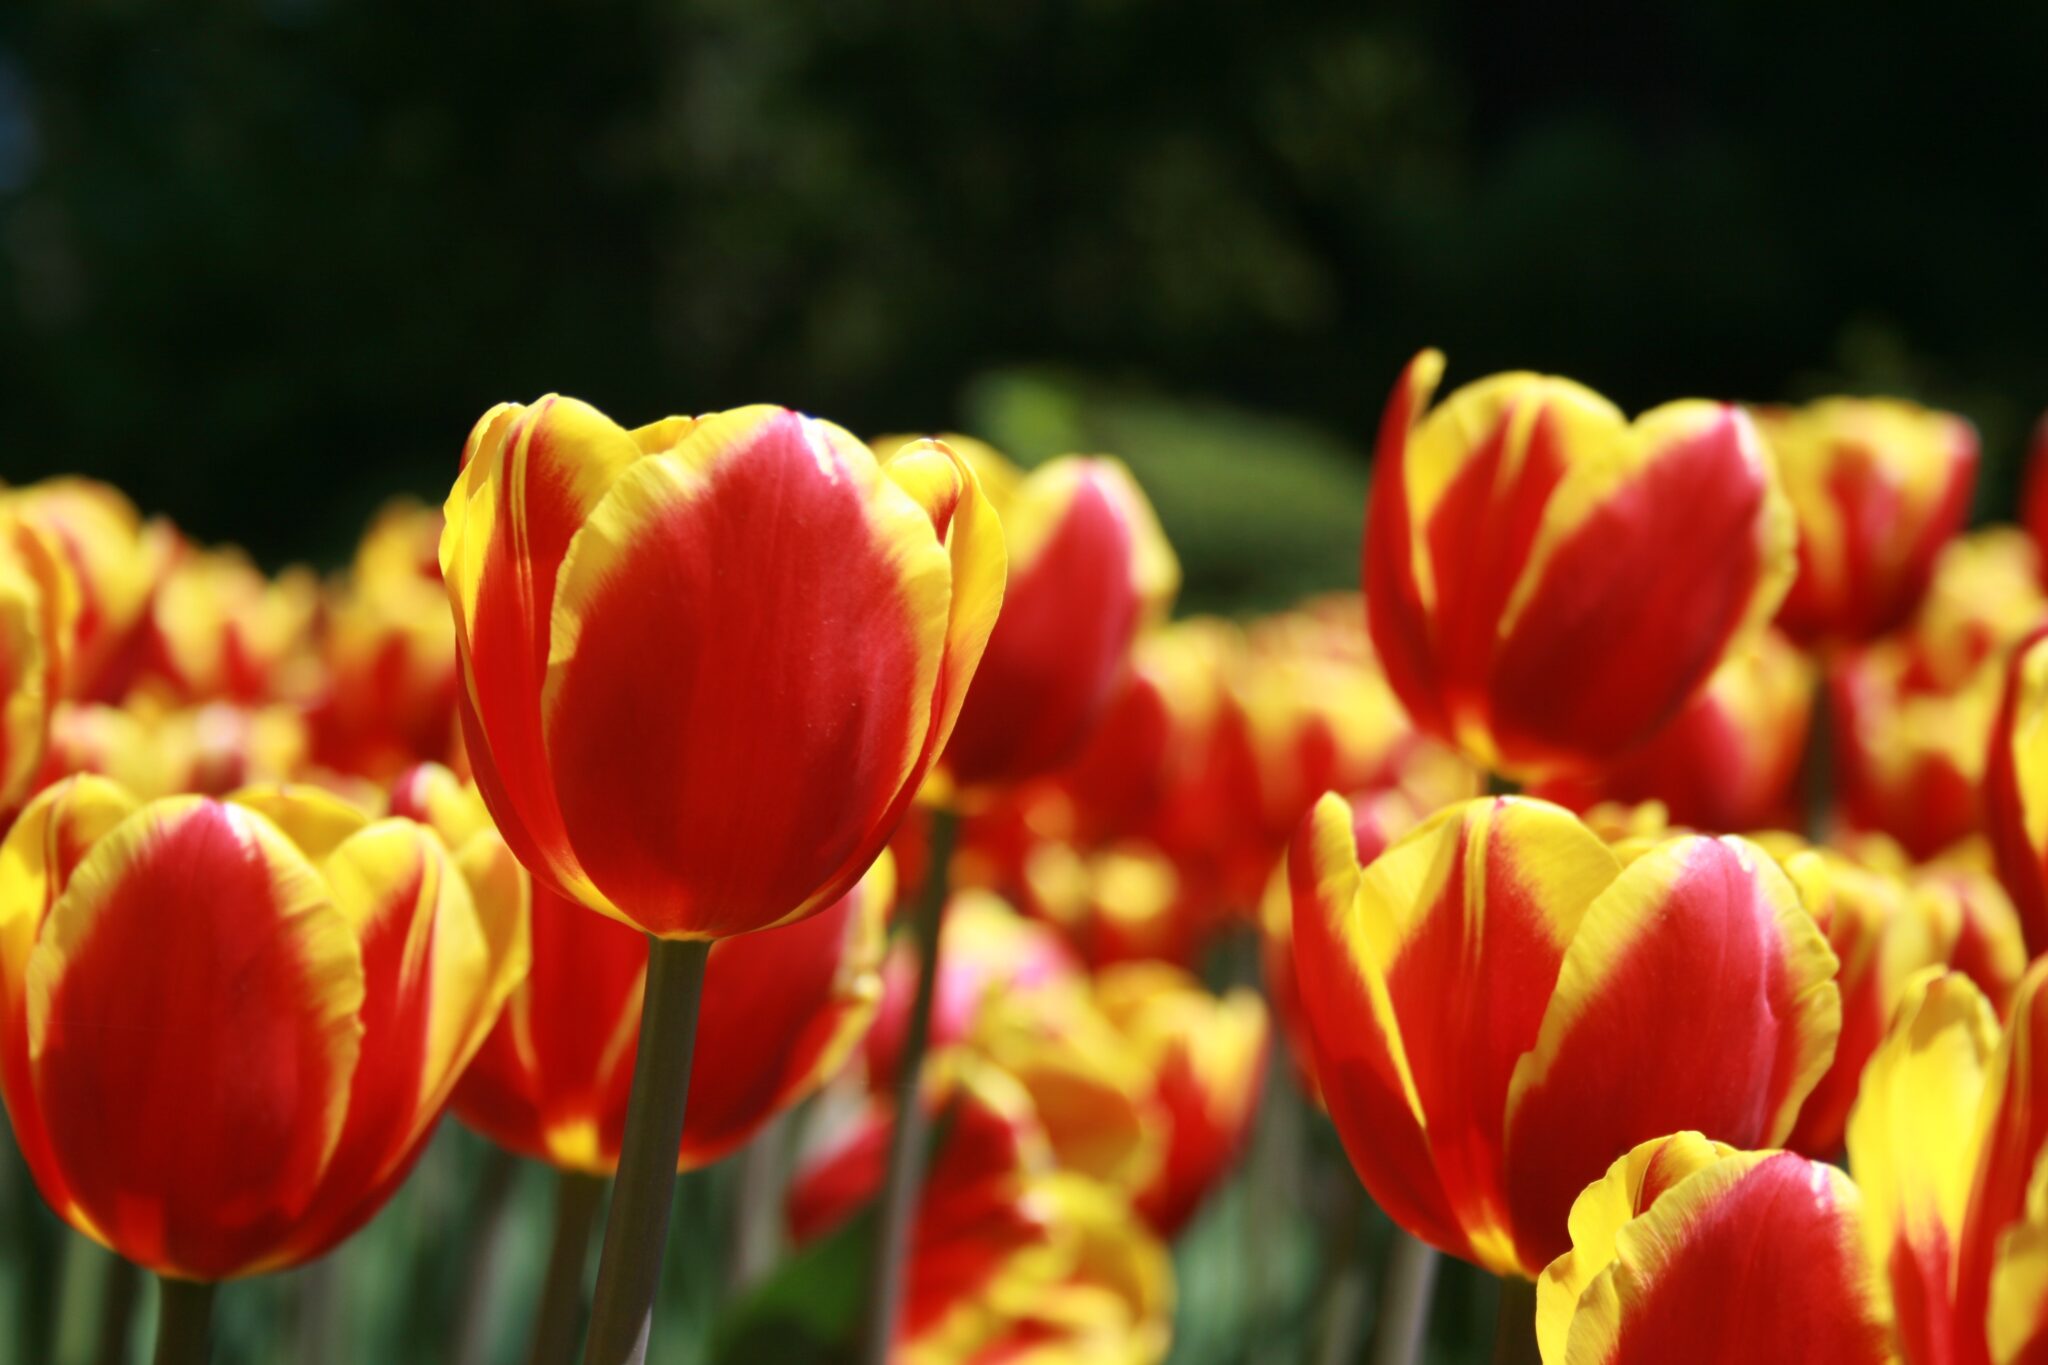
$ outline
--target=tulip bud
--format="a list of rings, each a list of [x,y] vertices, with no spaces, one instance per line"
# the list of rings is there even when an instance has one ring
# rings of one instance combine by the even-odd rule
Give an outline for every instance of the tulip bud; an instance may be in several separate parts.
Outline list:
[[[38,795],[0,846],[0,1078],[17,1137],[44,1198],[75,1228],[158,1274],[211,1281],[286,1267],[322,1253],[367,1220],[402,1180],[527,962],[526,924],[502,905],[476,902],[439,837],[406,819],[372,820],[335,798],[300,787],[253,788],[224,802],[192,796],[141,803],[105,779],[80,776]]]
[[[1670,719],[1729,653],[1775,613],[1793,574],[1793,521],[1748,415],[1729,405],[1690,400],[1660,407],[1630,423],[1605,399],[1569,381],[1516,372],[1470,384],[1424,413],[1444,364],[1438,352],[1424,351],[1406,369],[1387,408],[1378,444],[1363,556],[1372,637],[1394,690],[1422,730],[1458,745],[1485,767],[1529,780],[1597,767],[1639,745]]]
[[[549,397],[530,407],[501,405],[478,422],[448,502],[441,552],[464,681],[460,710],[467,751],[485,800],[518,859],[561,894],[661,938],[706,940],[795,921],[838,900],[880,853],[949,736],[1002,599],[1003,533],[968,464],[937,442],[909,445],[884,465],[842,429],[774,407],[751,407],[627,431],[575,399]]]
[[[1780,627],[1800,642],[1867,640],[1899,625],[1912,614],[1927,586],[1938,551],[1957,533],[1968,510],[1979,460],[1976,430],[1963,418],[1893,399],[1828,398],[1797,408],[1757,408],[1757,425],[1771,451],[1798,524],[1798,574],[1777,617]]]
[[[1842,1018],[1833,955],[1781,869],[1761,849],[1738,838],[1678,837],[1661,842],[1627,863],[1567,811],[1525,797],[1477,800],[1446,808],[1361,868],[1349,806],[1330,795],[1303,825],[1290,857],[1297,970],[1322,1097],[1372,1198],[1412,1235],[1497,1273],[1533,1276],[1571,1244],[1565,1222],[1573,1197],[1620,1153],[1655,1135],[1692,1127],[1748,1148],[1780,1143],[1831,1057]]]
[[[1545,1269],[1538,1285],[1537,1335],[1544,1365],[1599,1362],[1603,1365],[1743,1365],[1764,1361],[1825,1361],[1835,1365],[1891,1365],[1889,1304],[1871,1283],[1862,1259],[1863,1200],[1848,1175],[1788,1152],[1743,1152],[1685,1131],[1644,1142],[1621,1157],[1573,1203],[1570,1218],[1572,1248]]]

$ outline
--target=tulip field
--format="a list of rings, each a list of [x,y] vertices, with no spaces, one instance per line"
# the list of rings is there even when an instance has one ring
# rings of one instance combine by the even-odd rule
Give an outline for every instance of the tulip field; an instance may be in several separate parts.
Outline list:
[[[1393,377],[1374,445],[1358,572],[1274,613],[1177,613],[1182,567],[1145,486],[1113,455],[1067,454],[1026,466],[958,432],[872,437],[775,405],[622,421],[563,395],[495,406],[449,441],[452,485],[379,512],[340,572],[264,571],[234,547],[202,544],[106,482],[60,475],[0,490],[0,1074],[11,1139],[0,1163],[0,1356],[48,1362],[1019,1365],[1889,1363],[2048,1361],[2048,947],[2048,422],[2017,524],[1966,525],[1981,453],[1966,417],[1882,396],[1763,407],[1685,398],[1630,415],[1575,380],[1520,371],[1446,381],[1446,357],[1426,349]]]

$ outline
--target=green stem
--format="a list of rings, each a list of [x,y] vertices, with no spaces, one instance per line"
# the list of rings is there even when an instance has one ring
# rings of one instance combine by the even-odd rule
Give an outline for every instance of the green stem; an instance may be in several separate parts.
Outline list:
[[[115,1257],[107,1273],[102,1300],[103,1309],[99,1327],[98,1349],[95,1357],[96,1365],[124,1365],[129,1357],[131,1327],[141,1276],[139,1268],[125,1258]]]
[[[1540,1365],[1541,1359],[1535,1332],[1536,1284],[1517,1275],[1502,1278],[1492,1359],[1494,1365]]]
[[[753,1284],[772,1268],[782,1251],[782,1205],[787,1177],[786,1156],[789,1116],[786,1112],[770,1120],[739,1154],[736,1204],[729,1287],[740,1290]]]
[[[902,1297],[907,1248],[921,1183],[927,1124],[917,1089],[928,1042],[938,966],[940,930],[948,889],[949,866],[958,828],[958,816],[943,808],[934,814],[930,835],[930,864],[923,892],[910,922],[919,963],[917,984],[894,1079],[894,1120],[882,1201],[864,1355],[867,1365],[887,1365]]]
[[[528,1358],[529,1365],[575,1365],[577,1334],[584,1307],[583,1287],[591,1234],[606,1189],[603,1177],[565,1170],[558,1175],[550,1252]]]
[[[489,1358],[492,1338],[500,1316],[493,1303],[506,1250],[513,1233],[510,1211],[510,1197],[518,1170],[518,1160],[501,1147],[489,1146],[471,1208],[468,1242],[474,1250],[469,1257],[460,1296],[453,1361],[458,1365],[481,1365]]]
[[[1323,1206],[1332,1211],[1321,1294],[1322,1304],[1317,1360],[1322,1365],[1347,1365],[1354,1360],[1367,1305],[1366,1274],[1365,1198],[1362,1187],[1348,1167],[1340,1173],[1342,1181],[1324,1195]]]
[[[161,1275],[159,1282],[158,1330],[154,1356],[155,1365],[207,1365],[210,1359],[211,1317],[217,1287],[214,1283],[184,1280]]]
[[[640,1365],[645,1359],[666,1244],[709,942],[650,939],[647,977],[635,1069],[618,1172],[603,1243],[587,1347],[586,1365]]]
[[[1373,1365],[1414,1365],[1422,1359],[1422,1348],[1427,1339],[1431,1309],[1440,1261],[1439,1254],[1428,1245],[1397,1227],[1394,1232],[1379,1308],[1379,1317],[1374,1338]]]
[[[114,1257],[99,1245],[80,1233],[68,1232],[64,1235],[64,1248],[58,1284],[56,1333],[52,1357],[57,1365],[84,1365],[93,1355],[93,1344],[98,1334],[103,1293]]]

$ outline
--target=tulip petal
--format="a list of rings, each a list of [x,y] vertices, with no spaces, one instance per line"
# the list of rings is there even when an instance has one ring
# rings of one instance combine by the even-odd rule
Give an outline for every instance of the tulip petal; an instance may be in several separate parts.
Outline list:
[[[2028,1186],[2048,1134],[2048,988],[2048,959],[2040,959],[2029,970],[2016,996],[2010,1020],[1986,1071],[1975,1141],[1976,1171],[1964,1219],[1955,1274],[1955,1311],[1959,1323],[1988,1322],[1992,1278],[2002,1237],[2026,1216]]]
[[[1865,1199],[1865,1223],[1871,1265],[1890,1282],[1900,1345],[1910,1361],[1943,1360],[1957,1336],[1953,1282],[1975,1162],[1976,1131],[1988,1064],[1998,1041],[1997,1022],[1981,992],[1964,976],[1934,968],[1912,979],[1899,1003],[1889,1033],[1869,1059],[1847,1127],[1848,1156]]]
[[[313,868],[281,832],[251,810],[196,798],[159,801],[133,814],[91,848],[52,911],[27,967],[29,1057],[52,1148],[64,1162],[70,1220],[149,1269],[213,1280],[259,1268],[310,1200],[340,1133],[358,1053],[364,978],[356,943]]]
[[[838,429],[779,409],[750,408],[702,419],[673,454],[647,458],[620,478],[575,536],[558,579],[544,698],[548,762],[579,863],[619,916],[663,937],[713,937],[774,924],[816,907],[818,889],[861,872],[890,832],[876,826],[909,783],[926,744],[949,616],[949,564],[923,512],[882,476],[867,450]]]
[[[1992,1275],[1987,1335],[1992,1365],[2037,1365],[2048,1360],[2048,1153],[2044,1153],[2028,1183],[2024,1219],[2001,1236]]]
[[[1532,1050],[1516,1062],[1506,1104],[1508,1190],[1518,1242],[1538,1266],[1568,1247],[1567,1218],[1574,1193],[1619,1153],[1655,1134],[1694,1129],[1738,1146],[1763,1146],[1781,1140],[1830,1059],[1841,1022],[1833,956],[1783,872],[1760,848],[1738,839],[1685,838],[1666,842],[1635,860],[1588,908],[1566,953]]]

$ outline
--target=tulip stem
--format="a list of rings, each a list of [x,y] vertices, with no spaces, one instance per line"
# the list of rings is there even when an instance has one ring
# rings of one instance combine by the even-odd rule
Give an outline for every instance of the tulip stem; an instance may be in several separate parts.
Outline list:
[[[1378,1310],[1372,1357],[1375,1365],[1414,1365],[1422,1359],[1422,1348],[1427,1338],[1432,1303],[1440,1261],[1439,1254],[1427,1244],[1397,1227],[1394,1232]]]
[[[601,1176],[564,1170],[557,1177],[550,1251],[528,1357],[529,1365],[574,1365],[578,1335],[584,1304],[583,1287],[592,1229],[603,1200],[605,1181]]]
[[[480,1365],[490,1357],[493,1333],[500,1316],[494,1304],[506,1247],[512,1236],[510,1198],[520,1162],[503,1148],[491,1146],[485,1155],[484,1164],[470,1207],[469,1241],[475,1252],[469,1257],[459,1303],[456,1343],[452,1356],[455,1365]]]
[[[158,1332],[154,1355],[155,1365],[206,1365],[210,1357],[211,1319],[217,1285],[210,1283],[159,1276]]]
[[[666,1245],[694,1049],[697,1018],[710,942],[650,939],[647,976],[635,1068],[616,1182],[605,1231],[586,1351],[586,1365],[640,1365],[645,1360]]]
[[[1492,1361],[1494,1365],[1540,1365],[1541,1358],[1535,1332],[1536,1284],[1517,1275],[1502,1277]]]
[[[894,1119],[883,1191],[864,1359],[868,1365],[887,1365],[902,1297],[907,1246],[921,1182],[927,1126],[918,1087],[929,1036],[938,969],[940,929],[948,890],[949,865],[957,833],[957,815],[943,808],[934,813],[930,831],[929,862],[925,885],[910,922],[919,965],[916,988],[894,1079]]]

